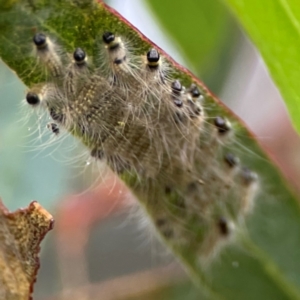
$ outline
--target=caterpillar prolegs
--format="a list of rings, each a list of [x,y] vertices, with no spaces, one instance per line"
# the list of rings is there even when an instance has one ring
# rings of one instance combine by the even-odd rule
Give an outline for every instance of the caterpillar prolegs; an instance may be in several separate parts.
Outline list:
[[[45,33],[34,34],[33,41],[38,62],[45,70],[48,80],[31,88],[26,95],[27,103],[33,107],[40,107],[48,113],[52,120],[47,127],[57,136],[62,128],[74,135],[89,149],[91,157],[97,160],[104,160],[131,188],[138,196],[161,237],[176,251],[193,247],[200,259],[212,256],[224,242],[232,240],[236,231],[244,222],[245,217],[251,212],[258,185],[257,175],[243,164],[233,152],[228,150],[234,138],[234,127],[226,117],[216,115],[211,119],[206,112],[206,92],[194,82],[185,87],[178,79],[174,78],[166,61],[157,49],[153,48],[143,55],[136,55],[124,38],[116,33],[107,31],[102,34],[102,56],[101,67],[94,65],[84,49],[76,48],[72,54],[66,53]]]

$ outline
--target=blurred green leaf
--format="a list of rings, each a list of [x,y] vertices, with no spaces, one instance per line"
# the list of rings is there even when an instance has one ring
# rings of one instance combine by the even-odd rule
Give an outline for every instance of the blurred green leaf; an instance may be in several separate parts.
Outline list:
[[[300,87],[299,83],[300,73],[300,12],[299,0],[222,0],[229,6],[243,26],[260,52],[269,70],[270,74],[277,86],[286,103],[295,127],[300,131]]]
[[[191,242],[191,247],[177,249],[175,254],[181,259],[196,282],[201,286],[202,292],[208,295],[205,299],[241,299],[245,300],[270,299],[300,299],[300,257],[299,253],[300,243],[300,211],[298,199],[292,194],[277,168],[240,121],[214,98],[200,82],[189,73],[171,61],[174,75],[185,84],[195,82],[200,86],[206,97],[205,107],[208,118],[218,115],[223,115],[233,121],[236,138],[233,147],[243,162],[259,173],[261,180],[261,191],[256,200],[256,207],[255,212],[248,220],[246,228],[238,241],[223,251],[221,257],[213,262],[206,270],[199,264],[197,248],[192,246],[196,243]],[[77,46],[84,47],[88,53],[95,54],[97,50],[95,43],[103,31],[110,30],[125,36],[134,43],[134,48],[138,49],[136,54],[145,53],[151,45],[117,15],[107,9],[101,4],[91,3],[87,1],[36,1],[35,6],[25,1],[2,1],[0,3],[0,55],[4,60],[19,76],[29,86],[44,79],[43,76],[33,68],[35,61],[31,54],[31,41],[33,33],[38,30],[47,32],[64,46],[69,52]],[[146,203],[152,195],[136,189],[136,177],[127,178],[127,183],[138,196],[141,202]],[[157,194],[160,203],[164,204],[171,200],[165,194]]]

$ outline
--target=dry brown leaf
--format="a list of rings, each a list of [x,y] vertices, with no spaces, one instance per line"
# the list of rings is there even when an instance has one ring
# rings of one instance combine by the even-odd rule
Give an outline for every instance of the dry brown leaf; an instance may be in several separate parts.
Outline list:
[[[11,300],[23,300],[32,299],[31,294],[33,290],[33,285],[36,280],[36,276],[39,266],[39,259],[38,255],[40,248],[40,244],[46,233],[53,228],[54,221],[52,216],[42,207],[36,201],[32,202],[26,209],[19,209],[14,212],[9,212],[0,199],[0,299]]]

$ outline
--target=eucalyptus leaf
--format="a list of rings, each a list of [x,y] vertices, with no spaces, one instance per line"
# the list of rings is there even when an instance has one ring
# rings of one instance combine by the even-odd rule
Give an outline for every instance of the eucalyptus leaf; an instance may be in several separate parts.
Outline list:
[[[261,54],[267,66],[271,76],[276,84],[287,106],[295,128],[300,132],[300,123],[299,119],[300,111],[300,88],[299,84],[300,72],[299,64],[300,60],[300,10],[299,1],[295,0],[266,0],[262,1],[256,0],[223,0],[233,12],[245,29]]]

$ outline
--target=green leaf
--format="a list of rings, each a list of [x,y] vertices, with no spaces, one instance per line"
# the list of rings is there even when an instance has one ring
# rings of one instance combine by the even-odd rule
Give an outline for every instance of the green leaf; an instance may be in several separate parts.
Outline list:
[[[219,115],[227,117],[233,124],[236,142],[228,147],[238,153],[242,162],[259,174],[261,188],[255,202],[255,209],[238,236],[237,241],[222,251],[221,255],[205,267],[199,263],[198,240],[191,240],[189,245],[179,248],[172,248],[173,252],[183,263],[196,283],[201,286],[202,299],[300,299],[300,257],[299,253],[300,243],[300,212],[299,201],[290,190],[277,167],[260,147],[241,121],[218,101],[199,80],[193,77],[191,73],[177,64],[161,51],[169,61],[175,78],[180,78],[185,85],[195,82],[199,85],[206,98],[205,107],[208,120],[212,117]],[[102,32],[109,30],[125,36],[132,42],[137,54],[143,54],[152,46],[150,42],[119,16],[101,3],[87,1],[60,1],[46,0],[33,2],[21,1],[2,1],[0,3],[0,55],[7,65],[16,72],[26,85],[31,86],[46,79],[35,66],[36,62],[32,54],[31,44],[32,36],[36,31],[46,32],[70,52],[76,47],[80,46],[93,56],[97,56],[97,44]],[[144,178],[139,178],[134,174],[126,174],[124,179],[143,205],[147,207],[150,218],[156,220],[156,207],[149,208],[151,200],[155,197],[157,206],[168,204],[172,204],[173,198],[160,190],[156,181],[150,193],[142,186]],[[200,229],[196,220],[191,220],[190,230],[197,235]]]
[[[300,10],[299,1],[295,0],[224,0],[234,13],[245,29],[260,52],[269,70],[270,74],[284,99],[296,129],[300,132],[300,84],[299,86],[300,70],[299,66],[300,58]]]

